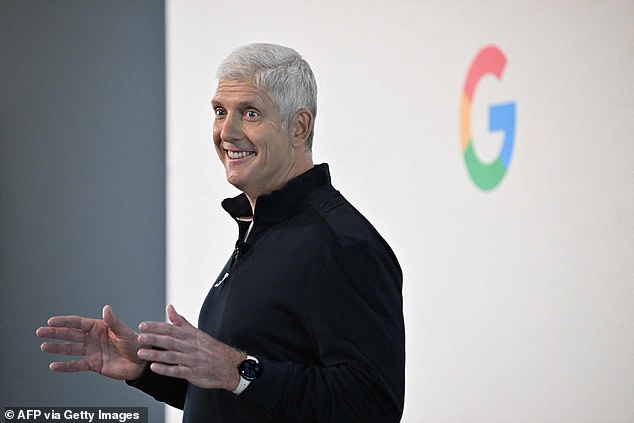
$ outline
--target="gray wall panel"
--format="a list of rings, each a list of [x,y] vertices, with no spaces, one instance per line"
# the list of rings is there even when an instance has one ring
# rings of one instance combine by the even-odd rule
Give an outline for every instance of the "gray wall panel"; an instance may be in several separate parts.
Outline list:
[[[94,374],[53,375],[47,368],[53,357],[40,352],[35,330],[52,314],[80,314],[97,317],[107,302],[131,327],[146,319],[163,320],[165,297],[165,100],[164,5],[162,1],[1,1],[0,5],[0,311],[1,361],[0,406],[23,405],[70,406],[150,406],[151,421],[163,421],[163,408],[159,403],[118,381],[112,381]]]

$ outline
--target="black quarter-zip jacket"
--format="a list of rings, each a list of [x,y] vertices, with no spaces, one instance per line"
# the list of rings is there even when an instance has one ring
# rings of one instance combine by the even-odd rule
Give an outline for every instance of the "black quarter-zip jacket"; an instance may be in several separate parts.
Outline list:
[[[250,232],[249,222],[241,219],[253,215],[245,194],[223,201],[223,207],[239,224],[239,235],[234,252],[217,279],[212,284],[199,316],[199,328],[219,340],[258,358],[264,372],[240,395],[221,390],[199,388],[182,380],[156,375],[147,368],[140,378],[128,383],[171,405],[184,409],[183,422],[396,422],[400,420],[404,399],[405,340],[402,307],[402,272],[393,251],[373,227],[331,184],[328,166],[323,163],[287,183],[282,189],[258,198]]]

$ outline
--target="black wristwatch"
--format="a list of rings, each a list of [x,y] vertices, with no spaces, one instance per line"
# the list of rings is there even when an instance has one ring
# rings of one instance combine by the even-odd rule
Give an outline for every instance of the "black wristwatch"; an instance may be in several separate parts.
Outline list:
[[[247,355],[246,359],[238,365],[237,369],[240,376],[240,381],[233,393],[237,395],[242,393],[246,389],[250,383],[260,377],[262,373],[263,369],[257,358]]]

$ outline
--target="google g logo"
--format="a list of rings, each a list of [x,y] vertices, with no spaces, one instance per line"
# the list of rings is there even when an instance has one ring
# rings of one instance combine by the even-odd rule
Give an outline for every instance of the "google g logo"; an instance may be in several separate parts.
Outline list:
[[[512,154],[515,138],[516,108],[514,102],[493,105],[489,105],[489,131],[503,131],[504,135],[502,148],[497,158],[491,163],[484,163],[477,157],[473,144],[473,137],[471,131],[471,109],[474,92],[477,85],[483,76],[491,73],[500,80],[506,64],[506,58],[500,49],[494,46],[486,46],[478,52],[471,65],[465,81],[461,104],[460,119],[460,126],[461,146],[468,171],[473,181],[480,189],[487,191],[496,187],[502,180],[508,168]]]

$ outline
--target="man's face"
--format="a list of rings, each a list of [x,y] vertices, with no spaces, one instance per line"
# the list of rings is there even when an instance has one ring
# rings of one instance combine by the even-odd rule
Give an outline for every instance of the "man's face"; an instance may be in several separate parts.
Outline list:
[[[227,179],[231,184],[247,194],[252,201],[259,196],[280,188],[290,179],[294,161],[290,132],[287,126],[282,120],[277,107],[266,93],[256,88],[250,81],[220,80],[212,104],[215,115],[213,134],[214,143],[218,155],[225,168]]]

